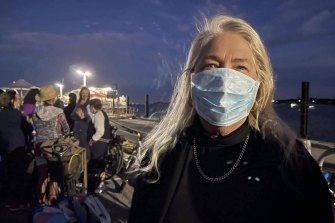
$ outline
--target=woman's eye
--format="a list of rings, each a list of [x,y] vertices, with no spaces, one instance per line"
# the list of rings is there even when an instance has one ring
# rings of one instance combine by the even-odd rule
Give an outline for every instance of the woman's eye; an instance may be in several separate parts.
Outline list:
[[[240,71],[247,71],[248,70],[247,67],[243,66],[237,66],[235,69],[235,70]]]
[[[214,64],[206,64],[205,67],[204,65],[202,70],[207,70],[212,69],[218,67]]]

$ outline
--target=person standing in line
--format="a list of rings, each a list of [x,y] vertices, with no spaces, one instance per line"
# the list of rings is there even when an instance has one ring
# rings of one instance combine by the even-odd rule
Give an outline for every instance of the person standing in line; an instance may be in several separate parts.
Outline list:
[[[89,101],[89,108],[92,115],[92,119],[89,126],[88,131],[88,135],[91,155],[90,166],[89,164],[90,169],[97,169],[100,174],[100,183],[98,187],[95,191],[95,193],[101,193],[105,187],[104,181],[105,179],[105,163],[104,159],[107,153],[108,145],[111,135],[110,128],[109,119],[106,113],[102,109],[102,105],[101,100],[97,99],[93,99]]]
[[[2,195],[4,191],[3,191],[5,179],[4,180],[5,175],[4,170],[4,163],[3,158],[0,152],[0,196],[2,196]],[[4,92],[6,92],[1,89],[0,90],[0,97]],[[2,103],[0,103],[0,112],[3,108]]]
[[[42,142],[44,141],[57,139],[65,135],[69,135],[69,127],[62,109],[54,106],[55,101],[58,94],[51,84],[40,88],[40,98],[43,103],[43,105],[37,107],[33,115],[33,122],[35,126],[36,130],[36,143]]]
[[[128,222],[178,223],[183,222],[267,223],[304,223],[308,222],[333,223],[332,204],[328,186],[317,163],[308,152],[303,143],[290,128],[285,125],[275,113],[272,103],[274,88],[273,73],[268,55],[261,39],[255,30],[244,20],[228,16],[219,15],[206,20],[192,43],[184,69],[177,83],[166,115],[146,137],[137,163],[133,168],[134,173],[138,174]]]
[[[5,91],[1,89],[0,90],[0,95],[4,93],[5,93]],[[2,109],[2,105],[0,105],[0,111]]]
[[[8,89],[10,90],[6,90],[6,92],[12,95],[15,95],[15,97],[13,105],[14,105],[14,109],[18,109],[21,113],[22,111],[21,107],[22,105],[22,100],[19,93],[16,89]]]
[[[75,93],[70,93],[69,96],[69,103],[64,109],[64,113],[66,117],[67,122],[69,125],[71,133],[72,132],[74,127],[74,121],[71,117],[71,115],[74,110],[76,106],[77,97]]]
[[[55,100],[54,106],[62,109],[63,111],[64,109],[64,103],[59,96],[58,98],[57,96],[56,102]]]
[[[45,157],[41,157],[41,150],[40,145],[45,141],[52,140],[56,140],[61,137],[70,133],[70,130],[65,117],[63,110],[54,106],[55,101],[57,96],[57,93],[51,84],[40,88],[40,97],[43,105],[39,106],[36,108],[32,118],[36,133],[35,152],[36,165],[37,167],[38,181],[37,185],[38,201],[41,205],[45,202],[46,198],[45,190],[47,181],[48,173],[50,174],[50,180],[51,184],[49,197],[51,201],[56,201],[58,197],[58,190],[59,182],[62,182],[59,166],[58,162],[48,162],[48,164],[44,158]]]
[[[32,121],[32,117],[36,107],[39,102],[40,104],[40,90],[37,88],[32,88],[34,89],[30,89],[23,99],[23,103],[22,107],[23,113],[27,119],[27,121],[33,125]],[[29,148],[33,148],[34,143],[34,136],[36,135],[36,131],[34,129],[32,133],[26,140]]]
[[[39,97],[40,90],[37,88],[33,88],[32,90],[31,88],[25,96],[23,100],[23,106],[22,104],[24,114],[27,118],[31,119],[32,116],[36,107],[36,105],[40,100],[40,95]]]
[[[29,161],[28,157],[26,154],[26,138],[33,130],[32,126],[16,107],[18,107],[19,100],[16,100],[16,91],[11,91],[0,94],[0,104],[3,109],[0,112],[0,152],[1,158],[4,163],[6,181],[3,181],[9,185],[5,194],[8,198],[6,205],[11,211],[15,211],[29,207],[27,199],[27,194],[25,194],[25,187],[26,171]]]
[[[90,99],[90,92],[88,88],[86,87],[82,87],[79,93],[79,99],[77,103],[75,108],[71,114],[71,117],[74,121],[74,126],[73,130],[74,134],[74,137],[79,140],[79,146],[80,146],[86,149],[86,151],[88,162],[90,158],[90,156],[87,133],[89,123],[91,120],[89,113],[88,103]]]

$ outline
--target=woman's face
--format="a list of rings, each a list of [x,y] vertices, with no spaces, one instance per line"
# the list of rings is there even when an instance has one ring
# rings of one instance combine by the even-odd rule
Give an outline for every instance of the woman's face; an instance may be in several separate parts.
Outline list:
[[[242,37],[238,34],[234,32],[225,32],[218,35],[208,43],[208,44],[203,50],[195,66],[194,71],[196,73],[207,70],[218,68],[226,68],[233,69],[250,77],[257,80],[256,67],[253,61],[253,55],[247,41]],[[243,124],[246,118],[243,119],[229,126],[223,127],[211,125],[211,124],[200,117],[200,120],[203,126],[209,134],[216,134],[227,135],[229,134]]]
[[[37,94],[35,96],[36,103],[39,103],[41,101],[40,96],[41,95]]]
[[[12,102],[14,108],[19,108],[21,104],[21,99],[18,93],[15,95],[15,98]]]
[[[256,72],[256,67],[253,61],[252,52],[249,46],[247,41],[239,34],[234,32],[226,32],[220,34],[213,39],[204,49],[200,57],[195,66],[195,73],[202,72],[200,71],[216,68],[228,68],[233,69],[242,73],[254,79],[258,78],[257,77]]]
[[[89,91],[85,89],[85,90],[82,91],[81,96],[84,101],[86,101],[88,99],[89,95]]]
[[[90,105],[89,108],[90,112],[93,114],[95,114],[97,110],[93,107],[95,106]]]

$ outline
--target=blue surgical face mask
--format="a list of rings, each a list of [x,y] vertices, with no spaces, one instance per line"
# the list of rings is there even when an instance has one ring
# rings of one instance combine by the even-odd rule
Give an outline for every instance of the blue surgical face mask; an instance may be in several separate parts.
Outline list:
[[[193,105],[199,116],[206,120],[209,123],[216,126],[229,126],[239,121],[248,116],[251,109],[254,103],[260,82],[244,74],[232,69],[224,68],[216,68],[214,69],[206,70],[192,75],[191,80],[191,93]]]

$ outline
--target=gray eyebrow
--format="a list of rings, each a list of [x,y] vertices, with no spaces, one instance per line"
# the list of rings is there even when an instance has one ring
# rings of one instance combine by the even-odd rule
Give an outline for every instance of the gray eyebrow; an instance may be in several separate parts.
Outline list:
[[[239,62],[246,62],[250,64],[251,64],[250,60],[245,58],[235,58],[231,61],[236,63]],[[204,58],[202,59],[212,59],[218,61],[222,61],[224,60],[220,57],[215,55],[209,55]]]
[[[236,58],[231,61],[233,62],[238,62],[236,63],[241,62],[245,62],[251,64],[250,60],[248,59],[238,58]]]

